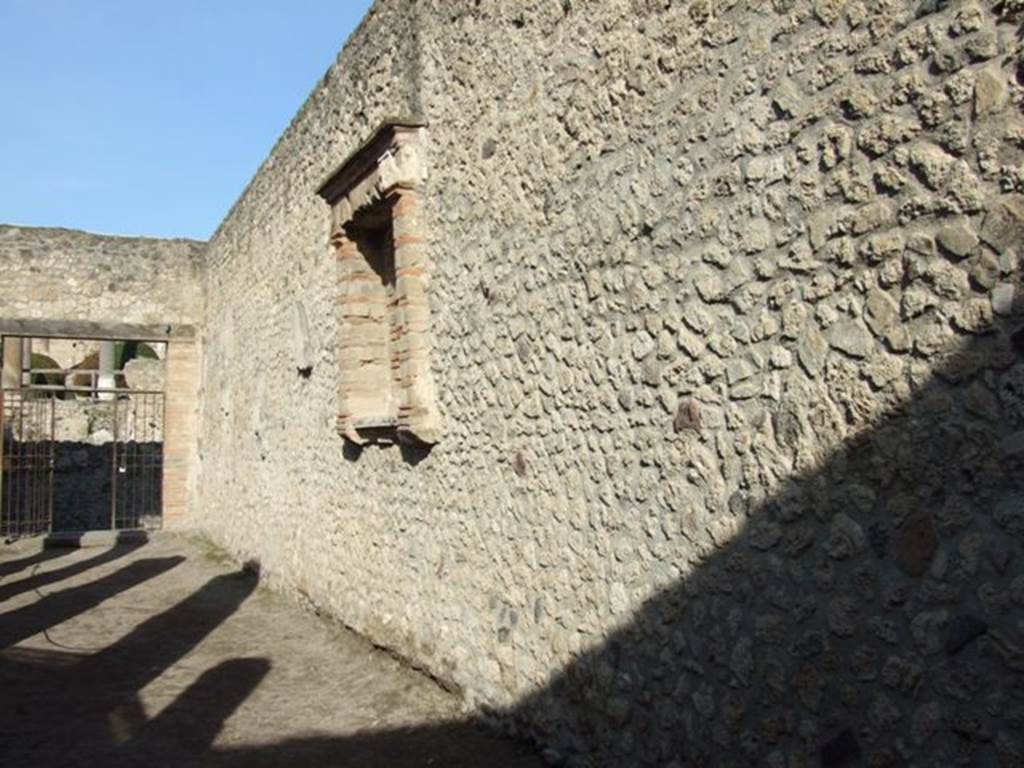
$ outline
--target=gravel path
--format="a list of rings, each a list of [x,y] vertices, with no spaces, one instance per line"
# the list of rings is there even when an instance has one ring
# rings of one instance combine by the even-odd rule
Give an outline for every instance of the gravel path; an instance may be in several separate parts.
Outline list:
[[[124,544],[108,548],[41,549],[38,540],[0,547],[0,766],[54,766],[357,766],[399,768],[418,766],[494,766],[498,768],[536,768],[541,764],[529,748],[503,739],[460,717],[458,699],[354,634],[310,614],[284,598],[259,588],[253,575],[239,570],[200,541],[162,533],[141,544]]]

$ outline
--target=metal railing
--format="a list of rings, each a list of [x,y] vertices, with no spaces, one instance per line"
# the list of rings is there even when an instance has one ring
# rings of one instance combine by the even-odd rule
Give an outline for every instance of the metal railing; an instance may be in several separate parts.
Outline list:
[[[4,390],[0,402],[0,462],[0,536],[15,537],[47,532],[51,529],[53,504],[54,443],[52,439],[55,415],[55,403],[53,397],[36,397],[32,390]]]
[[[121,529],[158,526],[161,513],[165,398],[163,390],[138,390],[121,387],[99,387],[94,377],[90,386],[65,386],[41,383],[2,390],[0,408],[0,536],[34,535],[51,530]]]

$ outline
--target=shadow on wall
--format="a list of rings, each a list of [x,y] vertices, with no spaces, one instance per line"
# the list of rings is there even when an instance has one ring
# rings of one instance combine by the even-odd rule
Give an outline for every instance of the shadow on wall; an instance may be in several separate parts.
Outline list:
[[[738,528],[676,585],[650,598],[625,626],[594,650],[582,654],[543,689],[506,713],[566,753],[602,755],[593,765],[826,765],[1024,765],[1024,329],[1000,326],[947,355],[935,378],[911,390],[911,397],[814,469],[784,480],[770,498],[758,500],[741,490],[730,499],[731,520],[710,522],[710,530]],[[787,446],[794,461],[809,430],[824,428],[818,403],[806,402],[798,410],[780,409],[758,431]],[[756,440],[749,448],[748,487],[764,483]]]
[[[413,467],[417,466],[429,456],[433,449],[433,445],[402,442],[398,440],[398,449],[403,462]],[[345,460],[352,462],[358,462],[366,450],[392,450],[391,441],[379,444],[373,443],[366,445],[360,445],[345,438],[342,449],[342,455]]]
[[[907,397],[813,467],[777,482],[771,497],[758,499],[743,490],[732,496],[726,518],[710,521],[716,544],[678,583],[649,599],[624,627],[556,673],[544,688],[494,716],[545,745],[548,762],[573,766],[787,766],[1024,765],[1024,570],[1024,329],[1000,323],[945,357],[932,380],[908,383]],[[296,764],[380,766],[424,765],[419,756],[440,756],[439,747],[472,739],[473,722],[442,727],[360,734],[350,738],[298,740],[262,748],[211,752],[205,764],[250,766]],[[795,466],[811,432],[830,428],[821,403],[805,402],[773,412],[756,430],[787,449]],[[749,488],[765,484],[764,466],[779,466],[778,455],[761,465],[757,437],[749,446]],[[499,764],[450,747],[440,764],[470,766]],[[665,510],[664,530],[685,530],[688,509]]]
[[[677,584],[649,599],[624,627],[556,673],[547,686],[495,717],[517,724],[547,746],[548,761],[575,766],[691,766],[1022,765],[1024,758],[1024,642],[1022,638],[1024,503],[1024,330],[998,326],[947,357],[936,378],[912,389],[909,398],[812,470],[782,481],[770,498],[732,497],[730,530],[719,520],[711,525],[724,539]],[[1,695],[35,715],[18,719],[18,747],[35,766],[63,765],[69,753],[102,758],[110,765],[179,764],[210,766],[539,766],[539,758],[526,749],[494,751],[494,741],[473,721],[339,737],[313,737],[254,747],[211,747],[224,722],[259,684],[269,667],[264,659],[231,659],[207,671],[155,719],[146,721],[137,693],[205,637],[252,593],[257,579],[246,573],[219,577],[166,613],[148,620],[115,645],[70,665],[54,657],[24,659],[12,648],[0,655]],[[71,588],[3,616],[2,645],[8,646],[178,563],[167,559],[139,561],[85,586]],[[797,456],[806,430],[816,428],[819,404],[808,402],[798,411],[781,409],[760,427]],[[69,568],[75,572],[116,556],[106,554]],[[750,445],[751,473],[759,472],[757,439]],[[689,510],[665,510],[682,522]]]
[[[115,448],[112,442],[97,445],[75,441],[58,441],[54,443],[55,464],[53,483],[52,531],[67,532],[115,529],[158,528],[161,520],[163,443],[158,441],[145,442],[132,440],[119,442],[116,449],[117,457],[115,468]],[[117,492],[116,517],[112,519],[112,503]]]

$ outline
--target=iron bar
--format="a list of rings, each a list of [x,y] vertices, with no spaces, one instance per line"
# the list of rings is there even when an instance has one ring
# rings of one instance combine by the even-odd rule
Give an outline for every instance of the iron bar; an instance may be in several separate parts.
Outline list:
[[[112,410],[112,427],[113,439],[111,445],[112,456],[111,467],[111,519],[110,526],[111,530],[117,530],[117,509],[118,487],[117,479],[119,467],[118,444],[119,446],[118,423],[118,406],[119,400],[116,396],[110,401]]]

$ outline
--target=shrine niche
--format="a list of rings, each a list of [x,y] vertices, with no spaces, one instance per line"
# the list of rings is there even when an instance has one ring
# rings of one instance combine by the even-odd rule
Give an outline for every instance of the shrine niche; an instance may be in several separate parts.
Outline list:
[[[423,151],[424,125],[406,122],[387,122],[323,184],[317,193],[331,206],[331,243],[337,255],[339,327],[338,342],[339,378],[338,432],[355,444],[399,441],[432,446],[440,437],[440,421],[430,366],[428,267],[422,215],[422,199],[425,170]]]

